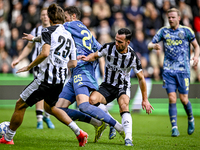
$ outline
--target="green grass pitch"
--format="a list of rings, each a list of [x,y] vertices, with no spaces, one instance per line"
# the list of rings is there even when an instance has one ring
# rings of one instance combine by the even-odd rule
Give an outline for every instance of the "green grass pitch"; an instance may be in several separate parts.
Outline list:
[[[80,149],[85,150],[125,150],[129,149],[140,150],[191,150],[200,150],[200,117],[195,115],[195,132],[191,135],[187,134],[187,116],[178,116],[178,125],[180,133],[180,137],[171,137],[171,127],[168,115],[158,115],[150,114],[152,115],[140,114],[132,114],[133,122],[133,141],[134,147],[125,147],[123,140],[118,133],[116,137],[112,140],[108,139],[109,130],[108,126],[104,132],[101,138],[97,143],[93,143],[94,136],[95,131],[93,126],[85,123],[80,122],[76,122],[78,126],[89,134],[88,141],[85,147],[79,147],[78,142],[74,133],[67,127],[58,121],[52,115],[51,117],[52,121],[55,125],[55,129],[48,129],[45,123],[44,125],[44,129],[40,130],[36,129],[36,121],[35,110],[31,108],[28,108],[25,114],[23,123],[18,129],[16,134],[14,138],[15,145],[10,145],[0,144],[0,150],[76,150]],[[0,122],[9,121],[14,110],[15,109],[1,108],[0,111]],[[121,123],[121,116],[117,113],[112,113],[113,117],[117,119]]]

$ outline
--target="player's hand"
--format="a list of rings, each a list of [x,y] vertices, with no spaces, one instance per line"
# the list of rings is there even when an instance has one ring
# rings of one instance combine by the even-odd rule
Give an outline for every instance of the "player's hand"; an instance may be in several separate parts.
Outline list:
[[[144,111],[146,108],[146,113],[150,114],[151,112],[152,114],[152,110],[154,110],[154,109],[151,105],[148,100],[144,100],[146,101],[142,101],[142,107]]]
[[[17,59],[13,61],[12,60],[11,67],[14,68],[19,62],[19,60]]]
[[[24,33],[23,32],[24,37],[21,38],[24,40],[32,41],[32,40],[34,36],[30,34]]]
[[[31,67],[27,66],[25,67],[24,67],[20,69],[15,73],[18,73],[28,71],[31,69],[29,68]]]
[[[79,55],[78,57],[77,55],[77,60],[81,60],[80,59],[84,61],[88,61],[88,58],[84,55]]]
[[[161,46],[158,44],[154,44],[153,49],[157,50],[161,50]]]
[[[193,62],[193,66],[197,66],[199,61],[199,58],[198,57],[194,57],[191,59]]]

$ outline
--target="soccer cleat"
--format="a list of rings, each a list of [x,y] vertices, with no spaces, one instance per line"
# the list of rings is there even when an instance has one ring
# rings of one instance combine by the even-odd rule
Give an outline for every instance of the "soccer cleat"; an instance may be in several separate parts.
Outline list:
[[[133,146],[132,141],[129,139],[125,139],[125,146]]]
[[[54,125],[49,118],[43,117],[43,121],[47,124],[48,128],[53,129],[56,127]]]
[[[3,144],[15,145],[14,144],[13,138],[11,141],[6,141],[4,137],[4,134],[0,140],[0,143]]]
[[[194,118],[190,121],[188,121],[188,134],[191,135],[194,131],[195,127]]]
[[[171,137],[172,135],[172,137],[176,137],[180,135],[180,134],[177,128],[173,128],[172,131]]]
[[[43,123],[44,122],[41,121],[37,122],[37,129],[43,129]]]
[[[88,134],[85,132],[81,130],[80,129],[80,133],[77,137],[78,141],[79,141],[79,145],[80,147],[84,147],[87,142],[87,140]]]
[[[103,132],[106,128],[107,127],[105,123],[106,122],[102,122],[102,125],[100,126],[95,126],[95,137],[94,142],[97,142],[100,138],[102,136]]]
[[[113,140],[116,135],[116,131],[114,127],[112,125],[110,128],[109,137],[110,141],[112,138]]]

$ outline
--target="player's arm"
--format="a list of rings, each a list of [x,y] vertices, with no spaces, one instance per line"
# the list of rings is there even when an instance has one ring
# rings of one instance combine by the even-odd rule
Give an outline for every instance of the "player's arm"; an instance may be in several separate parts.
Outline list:
[[[100,57],[99,60],[100,72],[101,70],[102,77],[104,77],[105,65],[105,58],[104,57]]]
[[[147,93],[147,89],[146,82],[144,76],[143,71],[140,71],[140,72],[136,74],[139,82],[140,90],[141,88],[142,98],[142,107],[144,111],[146,108],[146,113],[150,114],[152,112],[151,109],[155,110],[154,109],[151,105],[148,100]]]
[[[81,58],[81,60],[90,62],[94,61],[99,58],[98,53],[98,51],[94,52],[96,53],[92,53],[87,56],[83,55],[81,55],[77,56],[77,60],[80,60]]]
[[[75,68],[77,65],[77,60],[69,60],[68,65],[67,63],[68,68]]]
[[[155,49],[156,50],[161,50],[161,46],[157,43],[153,44],[155,43],[150,42],[148,45],[148,49],[151,50]]]
[[[200,51],[199,46],[196,39],[192,41],[191,44],[193,45],[194,49],[194,57],[191,59],[194,60],[193,65],[193,66],[197,66],[199,61],[199,57]]]
[[[50,45],[48,44],[44,44],[42,48],[42,50],[40,54],[36,57],[36,59],[27,66],[20,69],[15,73],[18,73],[28,71],[34,67],[35,66],[36,66],[46,59],[49,55],[50,51]]]
[[[30,42],[28,42],[28,43],[25,47],[22,52],[19,56],[18,58],[13,61],[12,61],[11,65],[13,69],[22,59],[23,59],[29,55],[33,48],[35,44]]]
[[[23,36],[22,39],[34,42],[41,42],[41,36],[35,37],[33,35],[25,33],[22,34],[24,34],[24,38]]]

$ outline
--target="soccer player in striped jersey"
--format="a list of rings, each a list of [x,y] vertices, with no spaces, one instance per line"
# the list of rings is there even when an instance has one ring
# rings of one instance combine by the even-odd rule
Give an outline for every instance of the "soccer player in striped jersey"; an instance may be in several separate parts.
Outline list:
[[[143,73],[140,61],[133,49],[129,46],[132,34],[128,29],[124,28],[118,30],[118,32],[115,37],[115,42],[110,43],[106,43],[100,50],[87,56],[83,55],[78,56],[77,59],[81,59],[88,62],[92,62],[101,57],[104,56],[106,60],[105,64],[106,68],[105,69],[104,80],[100,86],[98,91],[94,91],[90,96],[89,103],[97,106],[101,103],[106,104],[112,101],[116,98],[118,102],[122,119],[122,124],[125,134],[125,146],[133,146],[132,141],[132,119],[131,115],[129,111],[130,91],[130,85],[131,87],[130,78],[130,72],[132,68],[133,68],[138,78],[140,87],[142,94],[142,109],[146,109],[146,113],[151,113],[151,109],[154,109],[151,105],[148,100],[147,93],[146,82]]]
[[[30,41],[25,47],[23,50],[23,51],[17,59],[12,62],[12,64],[11,64],[13,68],[22,60],[26,57],[33,51],[32,56],[32,62],[38,56],[41,51],[41,43],[39,42],[34,42]],[[51,122],[50,118],[50,114],[49,114],[45,111],[44,110],[44,115],[43,117],[44,101],[42,100],[36,103],[36,109],[37,125],[37,129],[43,129],[43,121],[47,124],[48,128],[54,129],[55,127],[53,123]],[[47,7],[43,8],[41,10],[40,20],[41,18],[42,25],[39,26],[35,28],[31,31],[31,35],[32,35],[35,37],[40,36],[43,28],[49,27],[50,25],[49,18],[47,12]],[[37,75],[39,71],[39,65],[34,67],[33,68],[33,72],[34,78],[37,78]]]
[[[37,56],[35,60],[27,66],[22,68],[17,71],[17,73],[21,72],[28,71],[38,64],[40,64],[39,72],[36,79],[33,80],[23,91],[20,95],[20,97],[16,104],[15,110],[11,119],[10,124],[5,135],[0,139],[0,143],[7,144],[14,144],[13,139],[17,129],[21,124],[23,120],[24,114],[26,110],[29,106],[33,106],[37,101],[44,99],[45,103],[45,110],[56,117],[60,121],[71,128],[76,135],[79,142],[79,146],[84,146],[87,141],[87,133],[81,130],[71,119],[64,111],[56,107],[55,107],[59,94],[62,90],[68,71],[68,68],[76,67],[77,63],[76,56],[76,49],[74,41],[70,33],[66,31],[62,24],[63,24],[65,19],[65,15],[63,9],[55,4],[53,4],[48,7],[48,15],[50,19],[52,26],[43,29],[41,37],[42,44],[42,48],[41,53]]]
[[[190,81],[190,43],[193,45],[195,54],[193,58],[192,58],[194,66],[197,66],[199,59],[199,46],[195,37],[195,33],[188,27],[180,25],[179,22],[181,18],[181,15],[179,10],[175,8],[172,8],[167,11],[168,19],[170,26],[161,28],[156,34],[148,45],[149,50],[155,49],[156,50],[160,50],[161,48],[158,42],[163,41],[164,45],[165,54],[163,68],[163,88],[165,88],[168,95],[169,101],[169,114],[170,120],[172,127],[172,132],[171,136],[176,138],[180,134],[178,130],[177,123],[177,110],[176,106],[177,98],[176,90],[178,89],[180,99],[183,105],[188,117],[188,134],[191,135],[194,131],[195,128],[194,123],[194,118],[191,104],[188,98],[189,87]]]

